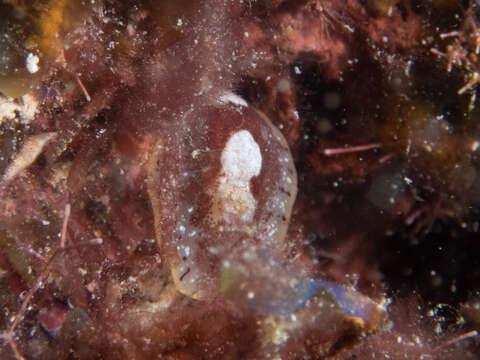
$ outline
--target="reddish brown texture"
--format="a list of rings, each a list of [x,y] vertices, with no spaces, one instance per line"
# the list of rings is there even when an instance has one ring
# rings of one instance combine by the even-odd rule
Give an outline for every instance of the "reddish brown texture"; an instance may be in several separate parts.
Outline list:
[[[60,330],[64,323],[67,315],[66,307],[62,307],[54,303],[51,307],[45,307],[40,310],[38,314],[38,319],[45,330],[50,331],[56,331]]]
[[[396,304],[390,314],[393,326],[392,330],[375,337],[369,338],[360,346],[356,349],[350,351],[346,351],[339,359],[350,359],[351,357],[374,356],[389,356],[396,359],[401,357],[444,359],[458,359],[459,356],[465,359],[477,359],[479,354],[474,351],[464,350],[459,354],[459,347],[476,342],[470,338],[453,340],[462,333],[452,334],[450,339],[443,337],[439,338],[435,336],[431,336],[434,326],[433,322],[420,321],[417,316],[418,309],[422,307],[413,294],[408,300],[402,300]],[[382,349],[380,353],[378,349]],[[406,319],[410,320],[405,322]]]
[[[401,53],[406,50],[416,46],[422,30],[421,25],[421,18],[412,9],[411,3],[407,1],[399,1],[397,5],[392,7],[392,12],[391,16],[381,16],[377,18],[369,18],[369,21],[363,21],[361,26],[362,30],[366,32],[370,38],[374,43],[388,51]]]
[[[13,291],[11,292],[17,294],[25,290],[25,287],[20,276],[15,272],[15,270],[9,262],[7,258],[1,253],[0,260],[0,268],[2,272],[2,276],[7,278],[7,287]]]
[[[376,168],[382,166],[380,160],[382,154],[376,154],[377,151],[371,151],[371,154],[365,153],[355,152],[351,154],[329,155],[324,154],[325,149],[322,149],[316,153],[309,156],[308,159],[314,171],[323,175],[329,176],[341,174],[348,174],[349,177],[353,179],[357,178],[361,181]],[[341,162],[339,161],[339,157],[342,157]]]
[[[44,279],[15,330],[15,343],[26,358],[91,359],[259,359],[278,355],[285,359],[356,356],[360,359],[388,354],[393,358],[428,356],[443,359],[469,353],[475,359],[475,338],[448,345],[448,340],[462,329],[437,336],[414,299],[396,300],[395,282],[385,270],[385,258],[402,272],[410,270],[396,265],[405,254],[389,249],[390,243],[413,244],[444,230],[452,242],[465,235],[472,241],[456,247],[474,247],[476,213],[472,210],[465,230],[456,224],[449,233],[437,225],[461,217],[465,197],[474,209],[478,204],[477,157],[470,149],[478,133],[473,122],[462,127],[447,114],[444,124],[453,126],[455,134],[444,134],[433,154],[421,149],[434,118],[443,111],[436,99],[425,99],[408,73],[410,59],[425,50],[419,44],[422,22],[430,18],[405,0],[397,2],[390,16],[372,13],[363,1],[211,1],[197,2],[131,2],[103,1],[85,7],[75,28],[64,27],[58,36],[66,50],[48,52],[42,60],[41,87],[34,92],[40,104],[35,118],[19,135],[18,147],[26,137],[52,131],[58,133],[32,164],[12,181],[0,183],[0,256],[2,304],[1,332],[6,330],[21,304],[21,292]],[[279,150],[269,148],[258,127],[259,116],[252,107],[260,108],[285,136],[300,175],[300,190],[288,235],[281,245],[273,242],[261,250],[275,254],[276,266],[256,261],[240,293],[273,289],[268,295],[289,300],[279,283],[309,277],[356,286],[358,302],[381,299],[387,289],[395,299],[389,310],[391,328],[375,320],[365,324],[339,310],[322,313],[322,319],[311,321],[320,311],[304,306],[287,340],[278,345],[265,335],[269,316],[292,327],[293,320],[260,311],[260,300],[248,301],[213,291],[201,302],[180,293],[173,282],[168,259],[177,255],[175,207],[198,197],[201,211],[194,220],[199,227],[213,227],[206,217],[212,190],[218,183],[220,154],[232,132],[247,127],[262,148],[265,163],[275,164]],[[157,244],[152,196],[147,191],[147,177],[152,174],[152,159],[160,138],[171,148],[164,155],[168,167],[159,172],[158,193],[167,190],[158,204],[166,219],[160,238],[172,241],[169,245]],[[210,147],[187,192],[168,182],[165,175],[179,176],[179,168],[191,164],[191,151],[181,153],[186,143]],[[260,205],[267,209],[267,185],[278,180],[278,170],[251,180],[252,192]],[[257,122],[246,121],[234,108],[218,104],[219,95],[233,91],[244,97],[252,106],[243,112]],[[207,283],[223,258],[238,261],[228,246],[220,259],[210,254],[198,258]],[[325,149],[381,144],[367,151],[326,156]],[[468,266],[464,289],[472,289],[477,275],[475,263],[465,261]],[[59,240],[67,202],[72,207],[66,228],[66,248]],[[326,93],[338,94],[341,103],[333,110],[324,105]],[[12,358],[14,347],[7,341],[0,351],[3,358]],[[434,104],[416,120],[410,108]],[[462,261],[451,263],[447,257],[441,269],[457,269]],[[215,237],[199,245],[206,246],[231,239]],[[406,154],[409,140],[418,148]],[[397,76],[402,86],[390,85]],[[208,130],[199,126],[208,119]],[[413,247],[411,258],[421,250]]]

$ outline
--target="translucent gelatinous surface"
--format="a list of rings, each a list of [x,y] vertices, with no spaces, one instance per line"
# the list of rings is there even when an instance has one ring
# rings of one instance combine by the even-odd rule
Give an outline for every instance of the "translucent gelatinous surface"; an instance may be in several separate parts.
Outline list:
[[[183,293],[196,298],[204,298],[219,292],[220,260],[232,251],[260,244],[271,247],[279,246],[284,239],[297,189],[296,172],[288,146],[282,135],[265,116],[240,101],[231,101],[237,97],[227,95],[221,96],[219,101],[213,101],[181,115],[165,129],[155,147],[151,160],[149,180],[149,191],[155,215],[157,240],[168,260],[176,286]]]
[[[281,316],[287,316],[300,311],[304,312],[309,310],[302,309],[307,302],[317,301],[325,303],[326,310],[313,310],[312,316],[322,312],[334,309],[348,316],[359,319],[367,323],[371,322],[373,327],[378,327],[385,315],[379,305],[350,286],[342,286],[329,281],[312,279],[308,277],[305,270],[299,265],[275,255],[273,250],[256,246],[248,249],[241,249],[228,255],[222,263],[222,270],[221,289],[223,294],[236,302],[253,309],[262,314]]]

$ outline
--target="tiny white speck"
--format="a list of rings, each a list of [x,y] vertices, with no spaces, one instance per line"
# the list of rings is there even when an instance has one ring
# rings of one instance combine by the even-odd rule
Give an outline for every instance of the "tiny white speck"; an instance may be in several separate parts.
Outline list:
[[[38,56],[33,54],[34,53],[30,53],[27,55],[26,62],[26,67],[29,73],[36,73],[39,69],[38,62],[39,64],[39,58]]]
[[[255,297],[255,293],[251,291],[249,291],[247,295],[248,299],[250,299],[250,300],[254,298]]]
[[[177,21],[176,25],[179,27],[181,27],[183,24],[183,22],[181,18],[178,18]]]
[[[191,154],[193,159],[195,159],[199,156],[200,152],[200,151],[201,150],[197,149],[193,151],[192,152]]]
[[[210,253],[214,255],[218,255],[219,252],[217,248],[213,247],[210,247],[209,250]]]
[[[298,74],[302,74],[302,70],[297,66],[294,67],[295,74],[300,75]]]
[[[352,33],[355,32],[355,27],[354,29],[351,25],[347,24],[344,24],[344,27],[349,31]]]

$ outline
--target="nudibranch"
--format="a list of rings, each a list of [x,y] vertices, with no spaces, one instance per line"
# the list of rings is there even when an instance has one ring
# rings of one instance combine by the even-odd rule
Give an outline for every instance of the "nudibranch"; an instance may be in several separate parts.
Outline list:
[[[383,322],[384,312],[379,305],[353,288],[334,284],[328,281],[311,279],[306,268],[281,256],[297,189],[297,175],[288,144],[280,132],[264,114],[248,105],[244,100],[231,93],[225,93],[213,98],[205,97],[206,102],[180,114],[164,127],[151,155],[149,173],[149,193],[154,213],[157,242],[170,267],[173,281],[178,291],[192,298],[203,300],[220,295],[265,316],[275,316],[285,320],[294,316],[310,319],[303,322],[313,324],[318,317],[330,318],[333,323],[348,323],[358,327],[362,332],[377,331]],[[297,327],[293,323],[289,325],[293,330]]]
[[[151,156],[148,183],[150,197],[154,214],[157,242],[168,262],[175,285],[180,292],[196,299],[204,299],[219,293],[223,259],[231,253],[258,246],[273,249],[281,247],[284,240],[297,190],[297,175],[288,144],[281,133],[263,113],[251,107],[241,98],[228,91],[214,96],[205,96],[205,102],[181,113],[171,122],[167,119]]]

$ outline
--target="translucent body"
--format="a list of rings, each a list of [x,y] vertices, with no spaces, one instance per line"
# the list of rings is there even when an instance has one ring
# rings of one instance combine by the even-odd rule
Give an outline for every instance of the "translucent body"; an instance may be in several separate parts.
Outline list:
[[[299,263],[293,262],[280,258],[270,249],[257,246],[237,253],[231,253],[222,264],[222,274],[221,289],[223,294],[237,303],[253,309],[262,314],[278,316],[284,319],[291,319],[292,314],[300,315],[312,318],[324,316],[328,313],[335,312],[336,321],[346,318],[355,319],[363,324],[368,328],[378,329],[381,325],[385,315],[381,306],[352,287],[339,285],[329,281],[315,279],[311,279]]]
[[[158,242],[169,263],[174,281],[179,291],[192,297],[201,299],[216,295],[220,288],[221,263],[231,253],[259,245],[271,248],[279,247],[285,238],[292,206],[296,196],[297,184],[295,168],[287,143],[279,131],[261,114],[233,96],[225,95],[216,100],[204,105],[197,106],[194,111],[188,111],[166,125],[152,155],[149,178],[149,191],[155,218],[155,223]]]

